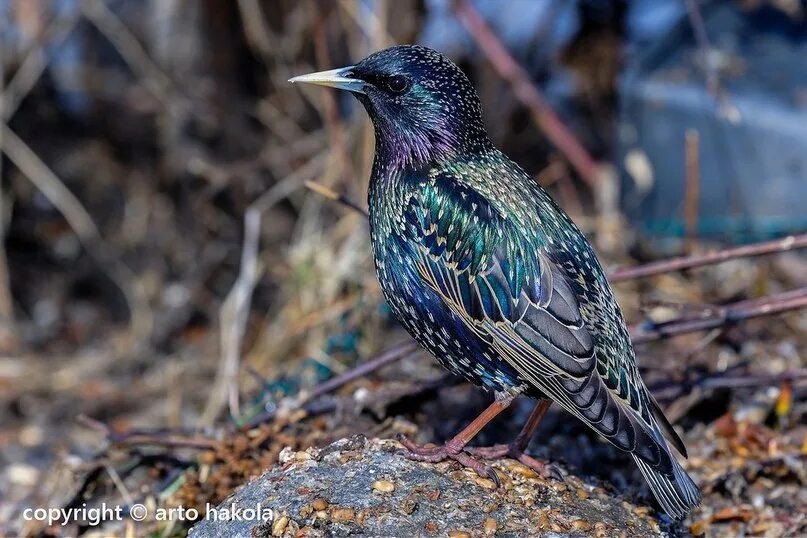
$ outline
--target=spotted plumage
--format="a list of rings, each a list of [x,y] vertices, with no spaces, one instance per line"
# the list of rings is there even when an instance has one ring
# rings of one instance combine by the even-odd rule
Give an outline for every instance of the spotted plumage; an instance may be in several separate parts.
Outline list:
[[[586,238],[534,179],[492,145],[483,126],[479,100],[470,82],[458,67],[436,51],[416,46],[401,46],[378,52],[352,67],[329,73],[340,80],[329,85],[351,89],[367,110],[375,126],[376,149],[369,194],[371,238],[379,281],[392,310],[409,332],[449,370],[497,394],[551,398],[619,448],[631,453],[665,511],[679,518],[700,501],[700,493],[670,451],[664,436],[684,455],[685,448],[641,380],[625,322],[601,266]]]

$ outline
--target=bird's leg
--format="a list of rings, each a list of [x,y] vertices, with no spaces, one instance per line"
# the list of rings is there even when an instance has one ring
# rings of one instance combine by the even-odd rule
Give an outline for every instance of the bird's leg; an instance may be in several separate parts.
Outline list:
[[[436,463],[450,458],[475,471],[481,476],[491,478],[498,486],[500,482],[495,471],[471,456],[464,451],[467,444],[494,418],[507,408],[512,401],[512,397],[497,398],[492,404],[467,426],[442,446],[428,447],[418,445],[402,435],[398,435],[398,440],[406,449],[406,457],[415,460]]]
[[[499,444],[488,447],[479,447],[468,449],[478,455],[488,458],[494,458],[508,456],[514,454],[523,453],[527,447],[534,432],[551,404],[551,400],[541,400],[536,405],[519,433],[511,443],[507,444]]]
[[[488,447],[469,448],[467,452],[485,459],[495,459],[503,457],[509,457],[516,460],[538,472],[541,476],[562,480],[562,473],[556,466],[538,460],[526,454],[526,449],[535,430],[551,405],[551,400],[543,399],[538,402],[521,430],[514,440],[508,444],[501,444]]]

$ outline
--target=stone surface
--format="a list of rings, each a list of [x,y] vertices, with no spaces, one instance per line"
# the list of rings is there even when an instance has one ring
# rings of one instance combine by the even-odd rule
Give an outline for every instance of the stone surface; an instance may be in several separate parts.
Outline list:
[[[281,454],[281,464],[241,488],[220,506],[254,508],[258,504],[273,511],[273,519],[265,522],[247,521],[201,521],[190,531],[193,538],[212,538],[222,536],[511,536],[645,536],[661,534],[657,523],[646,507],[637,507],[597,487],[589,486],[571,475],[562,482],[544,479],[514,460],[500,460],[493,463],[504,485],[497,490],[491,482],[451,462],[427,464],[410,461],[398,454],[400,446],[396,441],[355,438],[339,441],[323,448],[294,453],[290,451]]]

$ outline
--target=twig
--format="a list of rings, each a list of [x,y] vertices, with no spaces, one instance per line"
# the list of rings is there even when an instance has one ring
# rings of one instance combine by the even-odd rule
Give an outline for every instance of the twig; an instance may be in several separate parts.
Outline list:
[[[707,91],[717,98],[719,90],[719,79],[713,62],[710,55],[711,49],[711,44],[707,34],[703,18],[697,2],[697,0],[685,0],[686,9],[698,48],[700,49],[707,78]]]
[[[302,391],[297,398],[298,404],[303,404],[324,394],[331,392],[355,379],[382,368],[416,352],[419,347],[417,343],[413,341],[407,341],[393,347],[379,355],[340,375],[334,377],[306,391]]]
[[[632,343],[637,344],[671,337],[683,334],[707,330],[762,316],[771,315],[807,307],[807,286],[793,291],[776,294],[761,298],[737,302],[720,308],[717,314],[710,317],[698,319],[680,319],[656,325],[641,324],[631,328]]]
[[[79,415],[75,419],[83,425],[104,434],[110,443],[118,445],[152,445],[170,447],[179,447],[203,449],[217,449],[221,443],[215,439],[204,437],[190,437],[172,432],[146,432],[134,430],[122,432],[116,431],[106,424],[85,415]]]
[[[441,377],[422,383],[414,384],[410,387],[398,392],[394,401],[398,401],[406,397],[412,397],[424,394],[443,387],[457,383],[462,382],[461,378],[448,374]],[[334,411],[338,407],[340,399],[336,398],[319,398],[309,402],[302,407],[305,417],[310,417],[320,415]],[[252,418],[249,422],[240,429],[243,431],[247,431],[276,418],[279,410],[275,409]]]
[[[215,383],[200,421],[201,425],[211,425],[227,401],[231,417],[237,417],[241,414],[239,408],[238,375],[242,342],[250,309],[252,294],[258,280],[258,256],[262,215],[275,204],[299,188],[301,183],[316,175],[323,164],[324,154],[321,154],[275,185],[256,200],[248,207],[244,217],[244,237],[239,274],[233,286],[225,299],[219,312],[221,357]]]
[[[693,252],[697,241],[699,214],[700,193],[699,136],[697,130],[691,129],[685,133],[685,187],[684,218],[686,230],[686,247],[688,254]]]
[[[116,488],[121,495],[127,505],[130,505],[134,502],[131,493],[126,486],[118,473],[113,466],[105,462],[104,467]]]
[[[368,211],[357,203],[319,183],[312,181],[306,181],[305,185],[308,189],[317,193],[324,197],[337,202],[367,217],[370,217]]]
[[[5,122],[0,122],[0,134],[3,144],[1,148],[15,165],[19,168],[50,202],[56,207],[85,246],[96,244],[101,238],[100,233],[92,218],[80,202],[56,175],[37,155],[30,147],[26,144],[9,128]]]
[[[334,391],[352,381],[384,367],[408,356],[417,351],[419,345],[413,341],[407,341],[396,345],[378,355],[343,373],[315,386],[308,390],[301,391],[296,397],[285,400],[281,407],[286,411],[304,409],[307,415],[311,414],[312,410],[320,409],[311,403],[321,396]],[[242,430],[249,430],[257,425],[272,419],[278,414],[278,409],[276,408],[251,418],[242,428]]]
[[[651,392],[658,400],[670,400],[675,399],[695,389],[735,388],[758,387],[777,385],[783,382],[807,379],[807,370],[802,369],[773,375],[741,376],[733,376],[725,375],[729,372],[712,372],[704,374],[691,381],[685,380],[673,383],[664,382],[650,387]]]
[[[516,97],[530,112],[534,120],[553,144],[562,152],[587,184],[594,188],[599,182],[601,170],[599,166],[583,146],[561,120],[529,78],[528,74],[516,61],[468,0],[454,0],[453,6],[460,19],[499,75],[510,84]]]
[[[782,239],[748,245],[707,253],[668,259],[638,266],[616,269],[609,274],[609,281],[614,282],[620,282],[665,273],[714,264],[737,258],[750,257],[787,251],[807,247],[807,234],[800,234],[786,237]]]
[[[5,246],[6,230],[6,215],[3,191],[3,159],[0,157],[0,341],[0,346],[4,347],[6,342],[12,347],[16,347],[16,340],[13,299],[11,291],[8,264]],[[5,92],[5,60],[0,54],[0,111],[4,111],[6,99]],[[0,148],[3,148],[3,133],[0,129]],[[4,13],[0,24],[6,24]]]

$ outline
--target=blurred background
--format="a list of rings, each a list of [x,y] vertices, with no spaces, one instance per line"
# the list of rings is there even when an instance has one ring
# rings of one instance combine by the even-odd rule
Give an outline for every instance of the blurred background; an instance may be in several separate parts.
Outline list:
[[[631,265],[711,247],[769,239],[807,230],[807,3],[797,0],[492,1],[407,0],[305,1],[209,0],[0,0],[0,466],[0,521],[17,518],[20,507],[86,500],[88,476],[105,441],[99,423],[118,431],[141,429],[194,432],[218,439],[278,407],[284,398],[342,372],[406,338],[383,305],[372,268],[365,217],[333,196],[364,206],[374,141],[364,110],[348,94],[287,84],[293,75],[349,65],[384,46],[415,42],[442,50],[464,69],[479,91],[490,135],[497,146],[536,176],[593,241],[607,267]],[[764,428],[763,456],[775,437],[779,448],[803,449],[805,314],[797,312],[704,335],[700,333],[639,349],[647,377],[669,387],[706,372],[730,372],[753,382],[680,394],[667,389],[674,420],[682,422],[695,440],[721,437],[715,422],[726,416]],[[616,290],[630,323],[670,318],[698,308],[771,294],[807,284],[807,260],[794,252],[620,284]],[[362,387],[400,379],[421,383],[443,374],[423,356]],[[217,499],[277,456],[270,450],[253,457],[255,464],[203,499]],[[789,531],[800,528],[777,517],[807,508],[803,490],[768,515]],[[396,408],[364,419],[363,427],[400,415],[421,429],[418,412],[398,402]],[[176,470],[198,469],[194,455],[181,464],[149,467],[162,480],[178,480]],[[476,410],[471,407],[427,431],[427,438],[444,436]],[[727,504],[753,503],[754,488],[718,493]],[[741,514],[707,523],[753,526],[765,520]],[[445,390],[481,407],[484,398],[465,386]],[[285,440],[299,445],[339,436],[328,423],[314,440]],[[587,471],[584,457],[548,451]],[[693,441],[692,451],[707,460],[716,456]],[[574,429],[577,443],[600,446]]]

